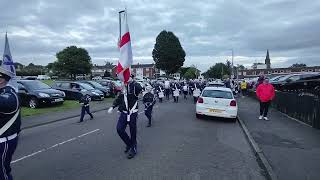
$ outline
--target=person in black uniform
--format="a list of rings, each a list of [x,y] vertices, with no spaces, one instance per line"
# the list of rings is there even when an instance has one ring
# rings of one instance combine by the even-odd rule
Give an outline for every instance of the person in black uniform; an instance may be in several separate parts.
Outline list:
[[[152,113],[153,107],[155,103],[155,98],[154,94],[151,93],[151,89],[150,87],[146,87],[146,89],[147,93],[143,96],[143,102],[145,106],[145,114],[148,119],[148,123],[147,127],[151,127],[152,121],[151,123],[152,117]]]
[[[159,100],[159,101],[161,104],[164,96],[164,90],[163,86],[159,83],[157,84],[156,85],[155,90],[156,90]]]
[[[173,82],[171,86],[171,90],[173,95],[174,101],[176,103],[178,103],[179,98],[179,94],[180,92],[179,91],[180,87],[178,83],[177,82]]]
[[[82,106],[81,110],[81,114],[79,123],[83,122],[83,119],[85,115],[85,113],[89,114],[91,118],[90,118],[92,121],[93,117],[93,116],[91,112],[90,111],[90,104],[89,104],[91,100],[90,96],[88,95],[82,95],[82,97],[81,97],[79,102]]]
[[[133,80],[134,76],[132,76],[131,82],[129,82],[127,90],[127,93],[123,93],[118,96],[113,102],[113,106],[109,108],[108,113],[112,113],[113,109],[117,107],[120,112],[120,114],[117,125],[117,130],[118,134],[122,140],[123,140],[126,145],[125,153],[128,153],[128,159],[132,159],[136,155],[137,151],[137,143],[136,139],[137,127],[136,123],[138,114],[138,97],[141,92],[142,92],[142,88],[139,83],[138,83]],[[131,137],[129,137],[125,130],[127,126],[128,124],[130,128],[130,133]]]
[[[13,178],[11,174],[11,169],[10,164],[18,143],[18,135],[20,131],[21,121],[20,110],[20,106],[18,96],[14,89],[7,85],[9,81],[13,76],[12,73],[0,67],[0,126],[0,153],[2,157],[0,160],[0,168],[1,166],[0,175],[0,180],[12,180]]]

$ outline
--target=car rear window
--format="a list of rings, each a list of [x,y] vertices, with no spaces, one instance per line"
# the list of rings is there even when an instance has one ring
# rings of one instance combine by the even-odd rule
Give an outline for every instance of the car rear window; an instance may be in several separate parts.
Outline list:
[[[204,90],[202,94],[202,97],[220,98],[227,99],[233,99],[232,93],[227,91],[219,90]]]

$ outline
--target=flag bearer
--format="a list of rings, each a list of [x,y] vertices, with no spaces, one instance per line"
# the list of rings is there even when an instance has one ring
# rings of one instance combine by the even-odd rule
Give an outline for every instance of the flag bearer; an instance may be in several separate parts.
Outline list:
[[[0,129],[0,154],[2,158],[0,158],[0,180],[12,180],[13,178],[11,174],[11,169],[10,165],[12,158],[17,146],[18,140],[18,135],[20,131],[21,122],[20,111],[20,106],[17,93],[15,91],[12,87],[8,85],[9,80],[15,75],[1,67],[0,68]]]
[[[127,157],[128,159],[132,159],[136,155],[137,151],[137,143],[136,139],[137,127],[136,120],[137,122],[138,110],[138,97],[141,92],[142,92],[142,88],[139,83],[135,82],[133,79],[134,76],[132,74],[132,78],[129,83],[128,86],[127,91],[124,87],[124,92],[117,97],[113,103],[113,106],[109,108],[108,113],[112,113],[113,110],[116,106],[120,112],[120,114],[117,125],[117,130],[118,134],[123,141],[126,145],[125,153],[128,153]],[[128,124],[130,128],[130,133],[131,137],[129,137],[125,130]]]
[[[149,87],[146,88],[147,93],[143,96],[143,102],[145,106],[145,115],[146,115],[148,119],[148,123],[147,127],[151,127],[152,121],[151,123],[152,117],[152,113],[153,107],[155,103],[155,97],[153,93],[151,93],[151,90],[153,90]]]

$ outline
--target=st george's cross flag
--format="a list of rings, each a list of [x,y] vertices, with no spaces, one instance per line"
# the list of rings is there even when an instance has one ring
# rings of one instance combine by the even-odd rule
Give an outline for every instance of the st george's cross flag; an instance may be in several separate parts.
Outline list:
[[[1,64],[2,68],[3,68],[12,73],[12,77],[9,83],[9,85],[17,91],[18,91],[18,87],[16,80],[16,72],[13,60],[12,59],[11,53],[10,50],[8,38],[6,32],[5,39],[5,44],[3,57],[2,66]]]
[[[120,55],[117,67],[117,74],[119,79],[126,84],[127,84],[130,77],[130,66],[132,65],[133,61],[131,43],[129,29],[127,21],[127,15],[125,10],[124,13],[120,14],[120,20],[122,19],[120,26],[120,38],[121,36],[119,43]]]

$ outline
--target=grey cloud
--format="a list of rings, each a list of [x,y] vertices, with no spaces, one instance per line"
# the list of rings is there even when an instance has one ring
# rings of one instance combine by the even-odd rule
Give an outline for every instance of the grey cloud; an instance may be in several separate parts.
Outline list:
[[[0,32],[4,34],[7,29],[14,59],[23,63],[31,62],[45,64],[54,60],[56,52],[67,46],[74,45],[86,48],[89,52],[94,63],[103,63],[105,59],[111,59],[116,62],[118,51],[116,47],[118,36],[118,11],[127,5],[129,16],[129,25],[132,38],[134,56],[136,62],[152,62],[151,54],[155,41],[156,36],[164,29],[172,31],[177,35],[187,54],[185,65],[198,64],[204,70],[214,63],[223,61],[231,55],[230,48],[234,49],[236,55],[235,62],[251,65],[255,60],[263,61],[266,49],[270,49],[271,57],[276,66],[287,66],[298,61],[313,65],[319,64],[320,40],[318,34],[320,23],[320,16],[318,12],[320,2],[316,1],[307,3],[299,0],[274,0],[266,1],[260,0],[256,1],[246,0],[203,0],[199,1],[183,0],[161,0],[153,2],[146,0],[97,0],[93,1],[87,0],[80,1],[76,0],[58,0],[54,1],[44,0],[0,0]],[[0,43],[0,49],[3,49],[3,43]]]

